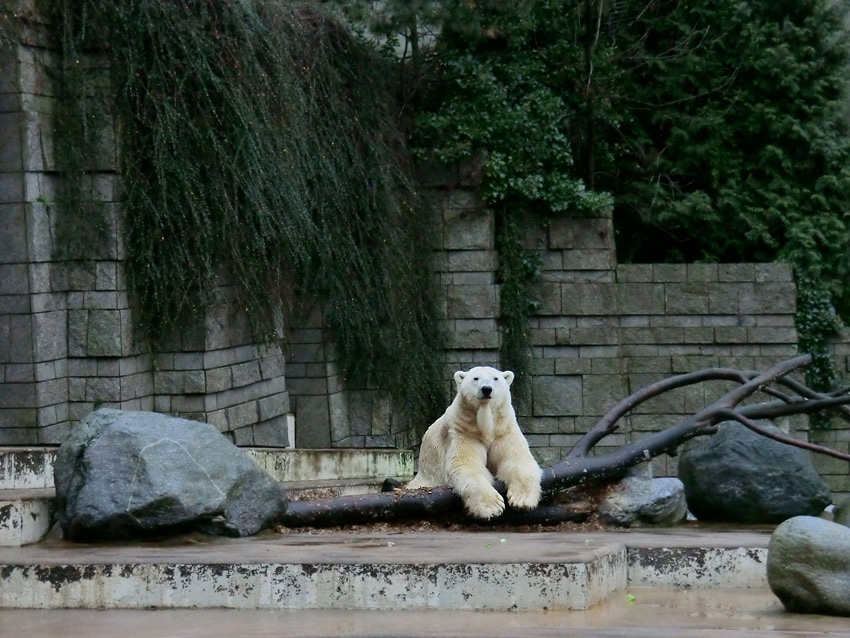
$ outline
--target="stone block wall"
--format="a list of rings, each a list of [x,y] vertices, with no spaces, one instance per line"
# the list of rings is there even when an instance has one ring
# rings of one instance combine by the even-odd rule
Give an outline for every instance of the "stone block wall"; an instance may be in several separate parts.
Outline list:
[[[31,2],[19,3],[29,20],[18,45],[0,48],[0,209],[0,445],[61,442],[72,424],[97,407],[161,411],[212,422],[240,444],[286,446],[292,444],[290,405],[283,372],[283,352],[278,348],[260,347],[252,340],[245,315],[233,307],[227,287],[221,287],[221,304],[169,340],[169,345],[155,354],[141,347],[135,331],[133,305],[127,289],[124,261],[126,256],[117,197],[118,188],[116,131],[108,129],[89,179],[97,223],[92,219],[70,219],[57,204],[59,185],[53,132],[59,89],[56,82],[59,57],[51,48],[50,27],[41,18]],[[84,57],[80,62],[92,87],[109,87],[109,69],[99,57]]]
[[[350,388],[345,383],[337,357],[332,335],[326,324],[321,305],[316,304],[298,326],[288,331],[286,342],[286,380],[289,393],[299,425],[295,441],[296,446],[302,448],[381,448],[410,447],[416,443],[409,438],[410,427],[400,416],[392,413],[390,400],[386,395],[370,390]]]
[[[209,421],[242,445],[322,447],[414,447],[410,426],[377,393],[346,387],[320,306],[297,326],[289,326],[286,350],[256,345],[227,285],[222,283],[217,308],[192,322],[153,353],[139,346],[124,268],[125,249],[116,192],[118,188],[116,133],[105,135],[104,152],[90,178],[103,222],[98,242],[84,242],[76,253],[64,243],[56,199],[59,183],[53,140],[53,119],[57,104],[56,53],[50,49],[45,26],[34,13],[20,46],[0,50],[0,212],[0,444],[59,443],[72,424],[97,406],[161,411]],[[711,366],[762,369],[795,353],[794,308],[795,293],[790,268],[780,264],[671,264],[617,265],[610,216],[528,221],[528,246],[539,250],[543,273],[535,294],[540,306],[530,325],[534,370],[530,391],[517,413],[537,458],[545,465],[559,459],[616,402],[654,380]],[[453,395],[452,372],[479,364],[501,366],[495,217],[467,186],[440,186],[439,221],[433,235],[435,276],[440,282],[440,309],[449,338],[445,356],[445,394]],[[636,409],[606,445],[619,445],[692,413],[726,390],[721,384],[705,384],[668,393]],[[803,418],[785,424],[798,435],[848,452],[850,430],[839,424],[831,430],[808,432]],[[816,463],[834,491],[850,492],[847,464],[817,456]],[[95,86],[108,86],[108,69],[100,59],[83,60]],[[837,340],[834,351],[843,369],[850,369],[850,335]],[[675,474],[675,458],[655,459],[656,475]],[[293,441],[293,413],[297,419],[298,440]],[[76,219],[77,229],[85,229],[88,220]]]
[[[791,268],[785,264],[616,264],[611,217],[558,218],[547,223],[530,221],[527,245],[539,249],[544,272],[534,293],[540,308],[531,321],[534,373],[530,395],[517,409],[519,421],[538,460],[545,465],[564,458],[573,445],[618,401],[657,380],[710,367],[764,370],[777,362],[796,355],[795,288]],[[494,248],[494,217],[468,190],[456,189],[445,194],[440,245],[436,251],[436,268],[443,286],[445,318],[450,337],[446,369],[447,387],[454,370],[479,365],[499,365],[497,254]],[[638,407],[622,423],[619,432],[607,438],[596,450],[603,452],[668,426],[704,407],[734,386],[724,382],[711,382],[671,391]],[[810,438],[846,452],[850,433],[839,421],[832,430],[809,432],[806,417],[793,417],[779,424],[801,438]],[[814,455],[815,464],[835,493],[850,492],[847,463]],[[664,456],[653,460],[653,473],[658,476],[676,475],[676,458]],[[850,370],[850,346],[843,341],[835,345],[837,357]]]
[[[495,247],[495,220],[493,212],[482,206],[470,190],[456,189],[447,192],[440,210],[440,227],[435,230],[435,243],[434,260],[441,296],[438,301],[448,337],[446,357],[446,396],[454,396],[452,375],[455,370],[468,368],[475,365],[490,365],[498,367],[501,338],[498,323],[500,297],[496,276],[498,257]]]
[[[67,295],[68,277],[51,263],[52,218],[44,199],[56,188],[51,155],[52,139],[50,123],[56,89],[47,70],[56,64],[55,57],[43,46],[46,33],[35,24],[28,36],[34,45],[0,49],[0,173],[0,443],[28,443],[34,440],[49,440],[61,435],[69,416],[67,375],[69,370],[68,347],[63,331],[68,315]]]
[[[819,455],[815,457],[815,466],[834,494],[841,494],[845,497],[850,498],[850,465],[846,461]],[[850,455],[850,424],[839,418],[833,418],[828,429],[812,429],[809,434],[810,441]],[[840,335],[836,336],[832,345],[836,366],[839,372],[843,377],[846,386],[850,380],[850,328],[845,328]]]

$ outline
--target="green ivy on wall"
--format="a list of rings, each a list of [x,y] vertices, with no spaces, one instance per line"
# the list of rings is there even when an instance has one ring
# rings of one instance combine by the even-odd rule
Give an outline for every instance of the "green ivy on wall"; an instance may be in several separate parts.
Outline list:
[[[811,388],[828,393],[839,385],[840,380],[829,349],[829,339],[836,334],[843,324],[834,307],[830,291],[817,282],[798,275],[796,283],[797,287],[797,306],[795,322],[799,337],[799,350],[812,354],[812,361],[806,369],[806,382]],[[814,428],[828,428],[830,419],[828,413],[819,413],[808,417]]]
[[[415,139],[420,155],[447,164],[480,163],[480,192],[484,201],[495,212],[501,298],[500,317],[502,328],[501,365],[517,373],[517,392],[522,393],[524,382],[532,372],[529,320],[538,304],[533,291],[540,274],[539,252],[526,243],[527,218],[594,214],[612,205],[609,194],[590,190],[574,166],[574,87],[581,82],[583,50],[576,40],[576,29],[583,29],[575,17],[583,10],[556,0],[524,3],[451,3],[450,19],[444,25],[434,53],[438,73],[427,89]]]
[[[57,128],[57,154],[70,184],[64,214],[76,224],[90,220],[85,185],[91,166],[92,144],[115,119],[119,142],[120,202],[125,228],[129,285],[139,300],[140,325],[152,345],[188,319],[200,317],[215,302],[219,282],[232,286],[259,339],[278,339],[281,315],[288,322],[297,317],[303,303],[321,301],[349,387],[385,389],[420,431],[430,423],[442,404],[442,337],[435,311],[429,245],[422,241],[433,221],[413,186],[384,60],[316,6],[261,0],[227,2],[138,0],[64,0],[53,4],[56,24],[62,24],[63,80],[69,126]],[[90,87],[79,63],[96,55],[108,58],[111,83],[101,112],[91,109]]]

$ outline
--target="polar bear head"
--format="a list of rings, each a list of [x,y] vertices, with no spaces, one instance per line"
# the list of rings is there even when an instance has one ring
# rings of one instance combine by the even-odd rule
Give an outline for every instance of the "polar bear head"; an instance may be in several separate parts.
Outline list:
[[[477,407],[487,404],[498,406],[510,401],[510,386],[514,378],[514,373],[510,371],[501,371],[491,367],[478,366],[466,371],[455,371],[454,378],[460,395],[464,403],[473,407]]]

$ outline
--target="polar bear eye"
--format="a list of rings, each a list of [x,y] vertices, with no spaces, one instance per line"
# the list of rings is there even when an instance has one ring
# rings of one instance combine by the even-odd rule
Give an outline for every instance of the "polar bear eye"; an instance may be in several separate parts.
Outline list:
[[[474,377],[473,379],[474,381],[478,381],[479,379],[478,377]]]

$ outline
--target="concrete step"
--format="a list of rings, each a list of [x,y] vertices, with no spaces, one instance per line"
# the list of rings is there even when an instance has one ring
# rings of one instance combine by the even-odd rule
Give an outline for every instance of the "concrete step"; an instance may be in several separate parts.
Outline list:
[[[489,531],[439,532],[294,533],[268,534],[248,539],[190,537],[166,542],[113,545],[82,545],[53,540],[20,548],[0,548],[0,571],[3,575],[0,608],[53,609],[171,609],[208,608],[297,610],[324,609],[418,611],[428,610],[529,611],[586,610],[629,587],[708,588],[727,587],[766,588],[765,561],[769,533],[709,533],[675,529],[660,533],[560,532],[525,533]]]
[[[0,547],[10,546],[15,547],[38,542],[48,533],[53,519],[54,501],[54,490],[50,488],[39,488],[41,489],[0,490]]]
[[[296,501],[321,499],[360,494],[378,493],[383,489],[384,478],[360,478],[358,479],[307,481],[283,481],[282,485],[287,489],[290,500]],[[410,481],[413,476],[397,477],[401,481]]]
[[[320,449],[241,448],[259,465],[281,482],[362,479],[368,478],[383,479],[387,477],[406,477],[414,475],[412,451],[391,449]],[[53,466],[57,447],[0,447],[0,489],[44,488],[53,486]]]
[[[34,489],[54,487],[53,468],[57,447],[0,447],[0,490],[11,489]]]
[[[412,476],[414,472],[413,452],[408,450],[384,449],[308,449],[242,448],[262,468],[281,482],[304,481],[341,480],[371,478],[383,479],[389,477],[398,478]]]
[[[397,450],[324,450],[253,448],[243,448],[255,462],[284,484],[293,500],[300,500],[379,492],[386,477],[408,480],[413,473],[413,452]],[[0,449],[0,546],[19,546],[37,542],[49,531],[52,519],[54,490],[53,467],[57,447],[7,447]]]

